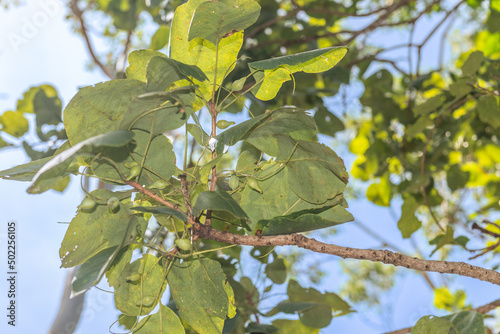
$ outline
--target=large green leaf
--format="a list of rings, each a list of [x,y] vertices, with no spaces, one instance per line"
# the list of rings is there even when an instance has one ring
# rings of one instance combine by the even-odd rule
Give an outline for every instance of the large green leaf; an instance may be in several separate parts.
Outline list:
[[[146,317],[140,321],[136,330],[132,333],[143,334],[184,334],[185,330],[180,320],[176,314],[168,307],[161,304],[158,312],[152,315]]]
[[[97,205],[91,210],[80,210],[71,222],[62,242],[59,254],[62,261],[62,267],[72,267],[80,264],[86,261],[104,249],[122,244],[123,240],[126,240],[125,244],[133,242],[136,236],[140,236],[144,233],[146,226],[145,220],[139,219],[129,213],[130,202],[121,201],[119,207],[113,211],[109,210],[106,204],[108,199],[112,197],[119,197],[121,193],[117,193],[102,189],[98,189],[90,193],[86,198],[97,199]]]
[[[265,178],[259,182],[262,192],[261,194],[247,186],[239,193],[237,193],[239,202],[241,207],[248,215],[252,222],[251,226],[254,233],[257,231],[257,223],[261,220],[259,226],[266,226],[265,233],[272,233],[273,229],[271,221],[278,223],[284,223],[276,227],[276,230],[287,231],[286,223],[281,220],[284,215],[289,219],[293,225],[293,229],[305,231],[310,230],[307,225],[310,223],[319,228],[330,226],[338,224],[336,215],[337,211],[332,209],[344,202],[342,196],[335,197],[322,204],[318,205],[310,203],[299,197],[292,190],[288,181],[289,168],[281,168],[279,164],[275,163],[267,163],[261,166],[262,170],[253,175],[258,179]],[[315,218],[314,215],[319,215],[320,218]],[[305,218],[300,218],[303,214]]]
[[[209,41],[215,45],[224,37],[228,34],[243,30],[252,25],[258,19],[260,11],[260,7],[258,3],[252,0],[221,0],[220,2],[208,1],[201,4],[195,10],[189,29],[188,40],[190,41],[195,38],[200,37]]]
[[[291,280],[288,285],[287,291],[290,301],[295,302],[306,302],[327,305],[333,310],[338,312],[344,314],[352,312],[350,306],[335,293],[329,292],[322,293],[317,290],[313,288],[304,288],[299,285],[297,281]]]
[[[316,140],[316,126],[314,120],[303,110],[292,107],[283,107],[245,121],[233,126],[221,133],[216,137],[217,141],[216,152],[222,154],[226,147],[235,145],[239,140],[246,140],[264,152],[273,156],[277,156],[278,152],[278,144],[275,135],[284,134],[288,134],[293,138],[299,140],[308,140],[306,141]]]
[[[293,55],[289,55],[260,61],[249,63],[249,67],[252,72],[258,71],[253,75],[258,84],[253,90],[254,94],[258,99],[267,100],[274,98],[284,82],[290,80],[293,73],[301,71],[308,73],[318,73],[326,71],[330,69],[334,66],[343,58],[347,51],[347,47],[331,47],[310,51],[308,51]]]
[[[230,301],[226,292],[225,282],[226,278],[219,262],[205,258],[200,258],[179,263],[173,266],[167,278],[171,289],[171,293],[181,316],[195,331],[210,334],[220,334],[224,325],[224,321],[230,309],[229,305]]]
[[[195,99],[194,87],[189,86],[176,89],[166,92],[155,92],[143,94],[136,97],[131,101],[128,111],[124,115],[120,124],[120,128],[125,130],[138,129],[151,132],[155,135],[161,134],[181,127],[189,118],[193,111],[192,106]]]
[[[166,282],[164,273],[164,269],[160,264],[160,259],[150,254],[144,254],[141,258],[125,266],[118,279],[115,289],[114,298],[116,307],[124,314],[133,316],[149,314],[155,307],[158,303],[166,287]]]
[[[320,204],[342,193],[346,186],[349,177],[342,159],[337,156],[335,152],[328,147],[320,143],[298,140],[297,141],[286,135],[277,136],[278,152],[277,161],[285,163],[288,170],[288,180],[290,187],[298,196],[307,201],[314,204]]]
[[[83,88],[72,99],[64,111],[64,125],[71,145],[74,145],[86,139],[116,130],[120,130],[120,123],[124,115],[129,109],[130,102],[137,96],[146,93],[146,85],[142,81],[128,79],[126,80],[114,80]]]
[[[175,171],[175,156],[172,145],[168,138],[163,135],[156,136],[151,139],[149,133],[139,130],[133,130],[134,136],[134,141],[127,146],[116,149],[103,150],[102,154],[115,162],[126,177],[129,172],[127,167],[130,163],[135,162],[140,165],[142,163],[144,155],[146,155],[143,166],[144,166],[139,179],[140,184],[149,185],[160,179],[169,180]],[[104,160],[98,160],[92,164],[92,170],[97,176],[114,180],[120,180],[120,176],[112,165]]]
[[[411,330],[411,334],[427,334],[431,333],[436,334],[449,334],[452,327],[451,322],[445,319],[438,317],[425,316],[418,320],[418,321],[415,325]]]
[[[37,160],[24,164],[16,166],[12,168],[0,171],[0,178],[4,179],[22,181],[31,181],[36,173],[49,161],[53,158],[51,157],[41,159]]]
[[[204,191],[199,195],[193,208],[193,212],[194,216],[199,216],[203,210],[212,210],[223,211],[231,213],[234,217],[239,218],[245,220],[249,220],[249,218],[245,212],[240,206],[227,192],[220,190],[214,191]]]
[[[125,145],[132,140],[133,133],[129,131],[114,131],[104,134],[95,136],[78,143],[61,152],[48,161],[42,168],[40,168],[33,178],[32,184],[28,190],[29,193],[41,193],[51,188],[64,177],[68,168],[71,163],[72,159],[83,152],[90,152],[103,147],[120,147]]]
[[[77,296],[91,288],[99,282],[111,263],[119,252],[119,246],[115,246],[103,250],[82,264],[75,275],[72,284],[71,298]]]
[[[210,80],[201,82],[195,79],[194,82],[198,86],[205,100],[210,100],[215,80],[215,90],[222,83],[224,76],[233,69],[237,59],[238,54],[243,42],[243,32],[238,32],[224,38],[219,42],[218,49],[218,55],[214,44],[204,39],[199,38],[189,41],[188,37],[189,29],[196,8],[207,0],[191,0],[177,8],[172,22],[171,35],[176,37],[171,39],[170,47],[171,49],[171,58],[179,61],[185,64],[195,65],[203,71]],[[195,110],[197,110],[205,104],[200,100],[195,105]]]

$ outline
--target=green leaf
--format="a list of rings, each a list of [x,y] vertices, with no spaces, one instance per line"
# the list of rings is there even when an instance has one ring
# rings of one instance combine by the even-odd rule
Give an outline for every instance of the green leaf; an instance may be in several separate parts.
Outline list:
[[[209,80],[201,69],[194,65],[188,65],[176,60],[163,56],[161,57],[155,57],[150,60],[147,69],[146,77],[147,77],[148,90],[153,91],[165,91],[174,83],[181,80],[187,80],[191,78],[201,81]]]
[[[143,219],[139,220],[134,216],[130,216],[129,210],[131,204],[121,201],[118,209],[114,212],[109,211],[106,204],[108,198],[115,196],[119,197],[120,193],[116,193],[106,190],[100,189],[92,192],[87,196],[93,198],[98,199],[98,205],[92,210],[87,212],[83,210],[79,211],[70,224],[61,245],[59,253],[62,263],[62,267],[69,268],[85,262],[101,251],[105,249],[120,245],[124,239],[126,244],[134,241],[136,236],[141,236],[144,232],[146,227],[146,223]]]
[[[243,209],[238,204],[227,192],[220,190],[214,191],[204,191],[199,195],[193,208],[193,216],[199,216],[203,210],[214,210],[223,211],[231,213],[234,217],[239,218],[245,220],[249,220],[249,218]]]
[[[317,290],[313,288],[304,288],[299,285],[297,281],[291,280],[288,285],[287,291],[290,301],[295,302],[304,302],[320,304],[326,305],[330,306],[333,310],[340,312],[342,314],[346,314],[352,312],[351,307],[336,294],[329,292],[321,293]]]
[[[445,319],[438,317],[429,316],[425,316],[420,318],[413,328],[411,330],[411,334],[427,334],[431,333],[436,334],[449,334],[450,330],[452,326],[451,322]]]
[[[53,158],[52,157],[49,157],[33,161],[28,163],[16,166],[12,168],[0,171],[0,178],[9,180],[26,181],[31,181],[36,173],[49,161]]]
[[[333,317],[332,315],[332,311],[330,307],[326,305],[319,304],[314,306],[299,313],[299,317],[301,322],[305,325],[309,327],[316,328],[322,328],[327,327],[330,323]]]
[[[137,327],[133,333],[142,334],[150,334],[154,333],[163,334],[182,334],[186,332],[180,320],[176,314],[168,307],[161,304],[158,312],[152,315],[150,315],[141,320]]]
[[[432,251],[430,256],[431,256],[438,250],[446,245],[453,244],[455,244],[454,234],[454,230],[451,226],[447,226],[446,231],[444,234],[440,234],[433,239],[429,241],[429,244],[434,245],[436,245],[436,248]]]
[[[145,153],[146,155],[138,183],[139,182],[144,185],[149,186],[158,180],[169,180],[176,170],[175,161],[175,155],[173,151],[173,147],[168,138],[163,135],[154,136],[148,146],[150,139],[150,134],[144,131],[137,130],[133,130],[134,136],[134,140],[128,146],[116,149],[103,150],[102,154],[114,161],[125,175],[129,174],[127,166],[132,162],[139,166],[142,162]],[[120,180],[120,176],[113,166],[104,161],[99,160],[92,164],[92,171],[99,177],[115,180]]]
[[[409,138],[407,139],[411,139],[415,137],[420,133],[421,133],[430,126],[434,124],[434,122],[426,115],[425,115],[418,118],[417,121],[407,127],[406,130],[405,135]]]
[[[461,98],[466,95],[473,90],[473,88],[469,83],[469,79],[463,79],[457,80],[457,81],[450,85],[449,89],[451,94],[457,99]]]
[[[135,325],[137,321],[137,316],[129,316],[122,314],[120,314],[118,318],[118,324],[126,329],[132,329]]]
[[[336,211],[330,212],[327,210],[340,204],[342,200],[341,196],[331,199],[320,205],[312,204],[306,201],[293,192],[288,181],[288,168],[281,169],[277,163],[269,163],[261,165],[262,170],[254,174],[254,178],[262,179],[259,183],[263,192],[261,194],[253,190],[249,187],[245,187],[242,191],[239,200],[241,208],[247,213],[252,222],[251,227],[255,234],[257,230],[257,223],[261,220],[260,225],[265,225],[264,233],[272,233],[274,227],[277,233],[287,230],[286,223],[293,223],[292,219],[298,222],[292,226],[292,232],[296,229],[304,231],[311,230],[307,224],[314,223],[313,226],[320,226],[324,227],[336,225],[335,219]],[[319,212],[322,221],[318,222],[319,218],[309,217],[308,214],[318,214]],[[284,222],[276,227],[273,226],[275,221],[277,223]],[[305,215],[304,219],[299,217]]]
[[[221,84],[226,74],[229,74],[234,67],[243,42],[243,32],[238,32],[220,40],[218,47],[218,56],[214,44],[204,39],[198,38],[191,41],[188,40],[188,33],[194,13],[197,7],[207,0],[192,0],[176,8],[171,28],[171,35],[176,37],[171,40],[170,48],[171,50],[171,58],[182,62],[186,64],[198,66],[205,74],[209,79],[209,81],[200,82],[195,79],[194,82],[199,88],[205,100],[209,100],[211,98],[215,77],[215,89],[217,90]],[[198,100],[194,109],[197,110],[204,106],[203,100]],[[217,68],[217,75],[214,74]]]
[[[478,113],[480,120],[484,123],[490,125],[496,129],[500,129],[500,109],[498,99],[491,95],[483,96],[479,98],[476,109]]]
[[[320,213],[305,213],[295,218],[289,217],[294,215],[279,217],[277,217],[270,220],[260,220],[257,224],[257,231],[260,230],[262,235],[276,235],[298,233],[321,229],[337,225],[354,220],[354,217],[345,208],[338,204]],[[339,202],[342,198],[338,198]]]
[[[274,327],[278,328],[278,333],[297,334],[315,334],[319,333],[319,329],[315,329],[310,327],[305,326],[300,320],[290,320],[278,319],[280,320],[275,320],[271,323]]]
[[[167,207],[163,206],[151,207],[143,207],[137,206],[132,208],[135,211],[151,213],[155,214],[170,215],[175,217],[185,222],[187,221],[187,216],[181,211],[177,210]]]
[[[324,107],[320,106],[314,115],[314,119],[317,126],[319,132],[333,137],[336,133],[345,129],[345,127],[343,123],[337,116],[330,112]]]
[[[429,99],[423,103],[419,105],[414,108],[413,113],[417,116],[430,114],[429,113],[436,110],[446,101],[446,97],[445,96],[440,94],[441,95],[434,96]]]
[[[149,48],[153,50],[159,50],[163,48],[168,44],[170,36],[170,29],[169,25],[160,25],[160,26],[157,30],[153,36],[151,40],[150,46]]]
[[[226,316],[229,310],[229,299],[225,289],[224,283],[226,279],[219,262],[205,258],[200,258],[179,263],[173,266],[167,278],[171,289],[171,293],[182,319],[188,323],[195,331],[210,334],[221,334]]]
[[[72,282],[72,287],[71,298],[78,296],[97,284],[100,280],[120,250],[118,246],[114,246],[103,250],[82,264],[76,273]]]
[[[160,264],[158,258],[150,254],[144,254],[141,258],[125,266],[116,283],[114,297],[116,307],[124,314],[133,316],[138,315],[145,315],[150,313],[158,303],[166,287],[166,281],[164,275],[164,270]],[[127,278],[138,272],[141,276],[140,280],[135,282],[130,282]]]
[[[277,284],[281,284],[285,282],[286,281],[287,273],[287,269],[284,262],[282,258],[276,258],[273,262],[267,265],[265,271],[266,275],[275,283]]]
[[[462,74],[466,76],[475,75],[481,66],[481,64],[484,60],[484,56],[482,51],[473,51],[469,56],[462,66]]]
[[[460,334],[485,334],[486,332],[484,324],[484,319],[483,315],[477,312],[473,311],[464,311],[442,317],[442,318],[450,321]]]
[[[446,175],[448,187],[453,191],[463,188],[465,186],[469,179],[469,172],[463,172],[459,165],[451,165]]]
[[[114,131],[108,133],[96,136],[85,140],[76,144],[61,152],[48,161],[42,168],[40,168],[33,178],[32,184],[28,190],[29,193],[41,193],[53,187],[59,181],[61,177],[65,176],[68,168],[71,163],[72,159],[82,152],[91,152],[97,148],[104,147],[120,147],[125,145],[132,140],[133,133],[129,131]]]
[[[336,153],[328,147],[319,143],[300,140],[295,141],[290,137],[282,135],[277,138],[279,152],[277,156],[277,161],[285,164],[288,171],[288,181],[293,192],[302,199],[314,204],[319,204],[335,197],[343,192],[346,186],[349,177],[342,159],[338,157]]]
[[[143,94],[136,97],[131,101],[128,111],[124,114],[118,128],[127,130],[134,129],[138,129],[153,133],[153,135],[161,134],[178,128],[185,124],[193,111],[192,106],[195,99],[194,87],[190,86],[176,89],[166,92],[158,92]]]
[[[146,92],[144,83],[136,80],[130,80],[113,80],[93,86],[82,88],[70,102],[64,111],[64,124],[69,141],[73,145],[92,137],[120,129],[120,122],[128,110],[130,102],[137,96]]]
[[[34,102],[35,98],[40,91],[43,91],[44,95],[49,98],[57,98],[58,96],[57,90],[52,86],[47,84],[43,84],[43,85],[31,87],[23,93],[23,97],[17,101],[16,110],[23,113],[35,113],[35,107]],[[59,99],[59,107],[62,105]]]
[[[415,215],[416,210],[419,206],[414,197],[410,196],[404,200],[401,210],[402,211],[401,216],[398,222],[398,227],[402,234],[403,238],[408,238],[416,231],[421,227],[421,223]]]
[[[208,1],[201,4],[195,10],[189,29],[188,40],[190,41],[195,38],[200,37],[209,41],[215,45],[224,37],[228,34],[243,30],[252,25],[258,19],[260,12],[260,7],[258,3],[252,0],[223,0],[219,2],[212,2]]]
[[[198,144],[204,147],[206,147],[210,138],[210,136],[199,126],[195,124],[186,124],[188,131],[194,138]]]
[[[314,119],[304,111],[296,108],[285,107],[277,109],[270,113],[268,113],[266,118],[261,122],[253,127],[244,135],[243,139],[256,147],[260,150],[272,156],[278,156],[280,142],[277,142],[283,138],[277,135],[286,134],[295,140],[316,141],[316,125]]]
[[[308,73],[318,73],[326,71],[330,69],[338,63],[344,56],[347,52],[347,48],[343,47],[331,47],[317,50],[303,52],[298,54],[285,56],[254,62],[248,64],[251,71],[260,71],[254,74],[255,81],[259,83],[252,91],[257,98],[263,100],[269,100],[274,98],[284,82],[290,80],[293,73],[301,71]]]
[[[166,57],[166,55],[160,52],[152,50],[145,49],[141,50],[135,50],[130,53],[128,57],[128,61],[129,65],[126,69],[126,75],[128,79],[135,79],[143,82],[147,82],[146,74],[148,65],[151,59],[157,57]]]

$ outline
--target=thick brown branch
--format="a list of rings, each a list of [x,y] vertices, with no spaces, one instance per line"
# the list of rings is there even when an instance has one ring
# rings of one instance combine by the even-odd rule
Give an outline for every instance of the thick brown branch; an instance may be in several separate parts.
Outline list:
[[[195,233],[201,238],[209,239],[232,244],[256,246],[285,246],[292,245],[311,250],[318,253],[324,253],[346,258],[375,261],[416,270],[460,275],[485,281],[493,284],[500,285],[500,273],[492,270],[487,269],[461,262],[425,260],[407,256],[386,250],[359,249],[328,244],[312,239],[306,237],[300,234],[295,234],[271,236],[261,236],[239,235],[213,229],[209,226],[196,223],[194,226]]]

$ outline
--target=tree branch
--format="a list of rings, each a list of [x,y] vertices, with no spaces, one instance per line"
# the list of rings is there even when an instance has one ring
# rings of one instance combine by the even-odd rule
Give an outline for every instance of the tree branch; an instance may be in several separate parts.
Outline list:
[[[95,64],[100,68],[103,73],[111,79],[114,79],[114,75],[110,71],[99,59],[96,55],[93,50],[93,46],[92,45],[89,37],[87,31],[83,17],[83,13],[80,9],[77,4],[77,0],[72,0],[70,4],[70,8],[78,20],[80,24],[80,29],[85,41],[87,48],[92,59]]]
[[[299,234],[268,236],[239,235],[228,232],[224,232],[214,229],[209,226],[196,223],[194,225],[194,233],[201,238],[209,239],[232,244],[256,246],[288,246],[292,245],[311,250],[315,252],[329,254],[345,258],[374,261],[390,264],[416,270],[460,275],[485,281],[493,284],[500,285],[500,273],[495,271],[475,266],[462,262],[427,260],[420,259],[385,250],[359,249],[328,244],[311,239]]]

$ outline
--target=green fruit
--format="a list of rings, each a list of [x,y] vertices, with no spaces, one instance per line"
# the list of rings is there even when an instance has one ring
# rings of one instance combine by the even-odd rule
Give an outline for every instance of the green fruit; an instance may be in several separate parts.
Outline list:
[[[112,211],[116,209],[119,205],[119,199],[116,197],[112,197],[108,199],[107,204],[108,209]]]
[[[83,200],[79,206],[80,209],[85,210],[90,210],[94,208],[96,206],[97,202],[91,198],[87,197],[83,199]]]
[[[238,188],[239,184],[239,180],[237,176],[234,174],[232,175],[231,176],[229,182],[230,187],[234,190],[234,189]]]
[[[155,301],[156,298],[152,296],[144,296],[142,300],[142,306],[147,307],[148,307],[152,306]]]
[[[223,120],[218,120],[216,124],[217,128],[221,129],[225,129],[230,126],[234,124],[235,124],[235,122]]]
[[[129,168],[130,169],[135,166],[139,166],[139,164],[135,161],[130,161],[132,162],[128,162],[124,164],[126,168]]]
[[[149,188],[154,189],[163,189],[169,185],[166,181],[160,179],[160,180],[155,181]]]
[[[131,168],[129,176],[127,179],[128,180],[130,180],[140,174],[141,170],[141,167],[139,165],[135,165]]]
[[[255,178],[251,177],[248,177],[247,182],[250,188],[262,194],[263,192],[258,182]]]
[[[241,91],[243,88],[247,78],[245,77],[244,77],[237,80],[232,83],[232,91]]]
[[[189,240],[185,239],[176,239],[175,242],[176,246],[180,249],[184,251],[189,251],[192,247],[192,246]]]
[[[141,278],[141,274],[139,273],[135,273],[125,278],[125,281],[128,283],[133,283],[138,282]]]

